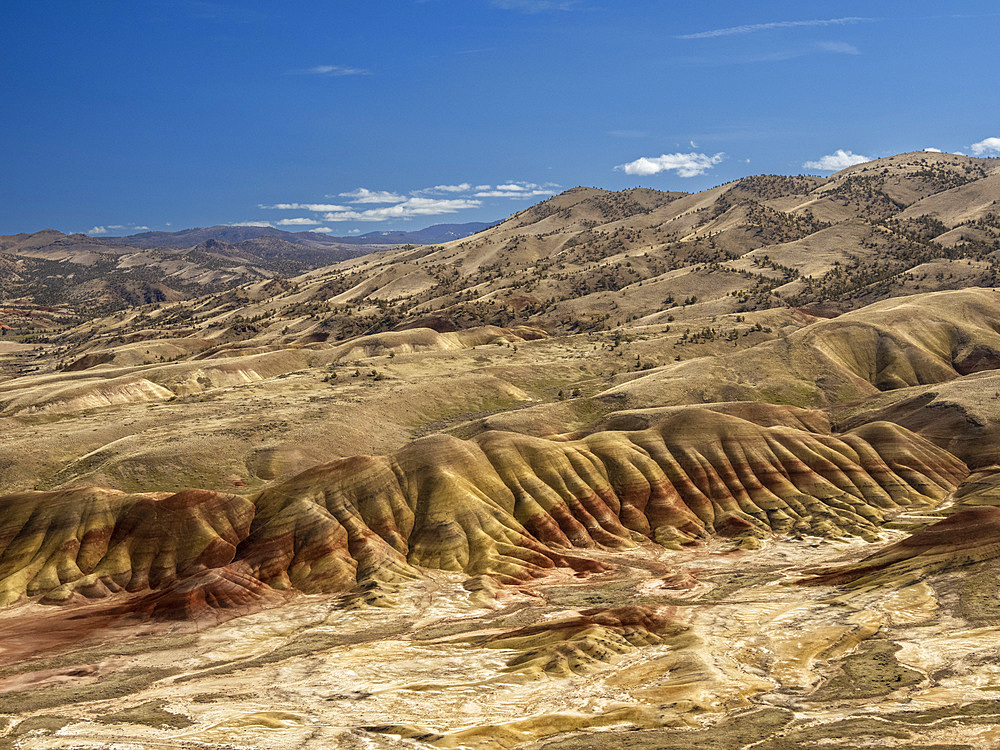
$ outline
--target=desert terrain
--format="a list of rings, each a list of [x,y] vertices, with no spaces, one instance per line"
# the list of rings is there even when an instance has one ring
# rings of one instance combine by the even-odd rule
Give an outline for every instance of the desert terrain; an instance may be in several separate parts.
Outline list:
[[[80,236],[17,236],[0,242],[0,465],[0,747],[23,748],[798,748],[992,748],[1000,737],[1000,160],[918,151],[859,164],[827,177],[760,175],[695,193],[572,188],[470,236],[440,243],[366,247],[193,237],[191,246],[89,244]],[[70,282],[43,283],[55,264],[108,265],[119,281],[87,277],[102,305],[86,305]]]

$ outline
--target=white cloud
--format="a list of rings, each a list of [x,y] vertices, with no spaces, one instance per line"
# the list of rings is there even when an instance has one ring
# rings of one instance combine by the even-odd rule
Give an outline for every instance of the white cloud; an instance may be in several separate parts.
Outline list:
[[[240,227],[262,227],[273,228],[271,222],[261,221],[246,221],[244,222],[237,222],[229,224],[229,226]]]
[[[302,217],[298,218],[281,219],[275,223],[279,226],[312,226],[320,224],[321,222],[311,218]]]
[[[543,196],[549,196],[554,193],[553,188],[561,187],[554,183],[539,184],[535,183],[518,181],[499,184],[494,187],[487,185],[477,186],[474,197],[481,198],[503,198],[524,199]]]
[[[105,225],[95,226],[86,233],[95,236],[109,233],[112,231],[118,232],[127,230],[132,231],[149,231],[149,226],[130,224],[111,224]]]
[[[327,227],[317,227],[310,230],[309,231],[317,233],[330,233],[334,231],[331,228]]]
[[[936,153],[942,153],[941,149],[936,148],[932,147],[928,147],[923,149],[923,152]]]
[[[349,235],[360,234],[361,230],[357,228],[353,228],[349,230],[348,230],[347,234]]]
[[[439,194],[444,193],[462,193],[471,191],[473,189],[471,183],[462,183],[449,185],[443,184],[411,191],[411,195]]]
[[[324,219],[331,222],[350,221],[376,222],[397,219],[406,219],[418,216],[428,216],[451,213],[466,209],[481,207],[481,201],[468,199],[436,199],[416,197],[412,197],[394,205],[374,209],[341,211],[325,214]]]
[[[258,204],[259,208],[264,209],[295,210],[304,210],[318,212],[322,212],[348,210],[347,206],[335,204],[299,203],[280,203],[270,205]]]
[[[473,194],[479,198],[508,198],[519,199],[543,196],[552,196],[554,191],[548,190],[516,191],[507,191],[499,189],[482,191]]]
[[[366,69],[346,66],[332,65],[322,65],[298,71],[302,75],[314,75],[336,77],[343,76],[366,75],[371,75],[371,71]]]
[[[817,44],[818,48],[824,51],[838,54],[859,55],[861,54],[858,48],[846,42],[835,42],[821,42]]]
[[[973,154],[977,156],[990,153],[1000,153],[1000,138],[996,137],[988,137],[981,141],[971,144],[970,148]]]
[[[701,153],[692,152],[686,154],[682,153],[664,154],[658,157],[641,157],[631,162],[616,166],[615,170],[621,170],[630,175],[649,176],[660,172],[673,170],[681,177],[693,177],[705,174],[707,170],[722,162],[725,155],[720,152],[711,156]]]
[[[353,191],[340,193],[339,192],[338,197],[351,198],[351,203],[360,204],[376,204],[399,203],[406,201],[406,197],[387,191],[374,191],[361,187]]]
[[[808,161],[803,164],[804,168],[820,170],[821,171],[837,171],[858,164],[873,160],[872,157],[856,154],[849,150],[839,149],[832,154],[826,155],[815,161]]]
[[[360,187],[354,190],[335,194],[348,200],[348,205],[328,203],[290,203],[258,204],[260,209],[310,211],[323,215],[315,218],[303,217],[278,220],[274,222],[247,222],[246,225],[275,226],[314,226],[326,222],[360,221],[374,222],[450,213],[482,206],[481,198],[531,199],[551,196],[560,185],[551,182],[542,184],[524,181],[509,181],[495,186],[488,184],[474,185],[470,182],[439,184],[411,191],[409,196],[394,192]],[[378,205],[378,208],[358,208],[366,205]],[[315,228],[311,231],[332,231]]]
[[[845,25],[872,21],[872,18],[858,17],[844,17],[842,18],[805,20],[797,21],[784,21],[745,25],[721,28],[677,36],[678,39],[699,39],[750,33],[783,28],[808,27],[839,25]]]

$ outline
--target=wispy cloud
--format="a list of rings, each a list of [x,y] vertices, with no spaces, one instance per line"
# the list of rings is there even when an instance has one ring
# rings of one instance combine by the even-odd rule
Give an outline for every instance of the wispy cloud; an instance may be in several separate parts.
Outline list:
[[[279,203],[270,205],[258,204],[258,208],[265,209],[290,210],[303,210],[317,212],[323,212],[348,210],[347,206],[336,204],[310,203]]]
[[[522,199],[553,195],[555,190],[551,189],[561,187],[553,183],[547,183],[543,185],[529,182],[508,182],[494,187],[486,186],[477,186],[481,188],[473,195],[478,198],[505,198]]]
[[[838,149],[832,154],[825,155],[814,161],[806,161],[803,165],[804,168],[825,171],[837,171],[858,164],[873,160],[872,157],[862,155],[854,153],[850,150]]]
[[[411,195],[417,196],[422,195],[427,195],[453,193],[466,193],[473,190],[472,184],[466,182],[458,184],[443,184],[411,191]]]
[[[329,222],[355,221],[370,222],[377,222],[398,219],[407,219],[419,216],[429,216],[453,213],[462,210],[481,207],[481,201],[472,199],[437,199],[417,197],[411,197],[395,205],[363,210],[349,210],[325,214],[323,218]]]
[[[95,226],[86,233],[93,236],[109,234],[111,231],[118,232],[126,231],[135,232],[149,231],[150,227],[145,225],[138,225],[130,223],[131,224],[114,224]]]
[[[568,11],[573,10],[579,5],[576,0],[492,0],[492,6],[502,9],[518,11],[523,13],[534,14],[550,11]]]
[[[301,217],[297,218],[280,219],[275,223],[279,226],[312,226],[320,224],[321,222],[311,218],[305,217]]]
[[[316,233],[321,233],[325,234],[334,232],[332,228],[326,227],[318,227],[308,230]]]
[[[470,181],[434,185],[410,191],[409,195],[390,191],[361,187],[334,195],[345,200],[347,204],[290,202],[258,205],[259,209],[309,211],[321,216],[283,219],[272,222],[244,222],[239,225],[258,226],[317,226],[326,222],[343,222],[348,221],[377,222],[453,213],[481,207],[484,199],[495,198],[529,200],[552,195],[561,186],[554,182],[540,183],[512,180],[498,184],[476,184]],[[309,231],[328,232],[329,228],[317,228]]]
[[[691,65],[708,66],[718,66],[741,65],[756,63],[782,62],[816,54],[833,54],[857,56],[863,54],[857,47],[846,42],[834,41],[827,41],[808,44],[801,44],[784,47],[773,47],[743,54],[714,54],[710,56],[703,56],[682,58],[681,62]]]
[[[359,187],[354,191],[339,193],[337,197],[349,198],[351,203],[360,204],[376,204],[399,203],[407,199],[403,196],[387,191],[374,191],[363,187]]]
[[[250,227],[269,228],[273,228],[273,226],[270,222],[264,221],[245,221],[243,222],[236,222],[229,224],[229,226],[238,227]]]
[[[304,75],[310,75],[334,77],[346,76],[371,75],[372,73],[369,69],[348,66],[332,65],[322,65],[296,71],[297,74]]]
[[[720,152],[710,156],[703,153],[692,152],[688,153],[663,154],[658,157],[641,157],[631,162],[616,166],[615,170],[620,170],[630,175],[649,176],[665,171],[675,171],[678,176],[688,178],[705,174],[707,170],[722,162],[726,154]]]
[[[987,137],[981,141],[971,144],[970,148],[973,154],[977,156],[981,156],[985,154],[996,153],[1000,153],[1000,138],[996,137]]]
[[[842,17],[844,18],[803,20],[793,21],[781,21],[720,28],[677,36],[678,39],[700,39],[745,34],[776,29],[846,25],[874,21],[874,18],[862,17]]]

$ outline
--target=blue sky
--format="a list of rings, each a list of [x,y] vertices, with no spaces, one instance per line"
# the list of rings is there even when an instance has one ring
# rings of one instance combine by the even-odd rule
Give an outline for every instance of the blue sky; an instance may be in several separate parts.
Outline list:
[[[667,0],[305,0],[293,3],[190,0],[57,2],[37,1],[0,4],[0,234],[52,228],[101,234],[261,221],[290,230],[313,229],[341,234],[500,218],[556,192],[579,184],[614,189],[636,186],[695,191],[751,173],[822,173],[853,160],[927,148],[1000,156],[1000,102],[998,98],[1000,7],[996,2],[671,2]]]

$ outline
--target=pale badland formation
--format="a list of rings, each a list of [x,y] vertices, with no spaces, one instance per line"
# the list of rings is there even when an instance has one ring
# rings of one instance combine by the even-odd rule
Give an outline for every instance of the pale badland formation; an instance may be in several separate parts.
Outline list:
[[[363,245],[278,233],[193,234],[100,241],[48,231],[0,239],[0,747],[543,748],[982,748],[1000,746],[1000,312],[1000,160],[917,152],[860,164],[828,177],[757,175],[694,194],[573,188],[467,237],[421,245],[396,236]]]

